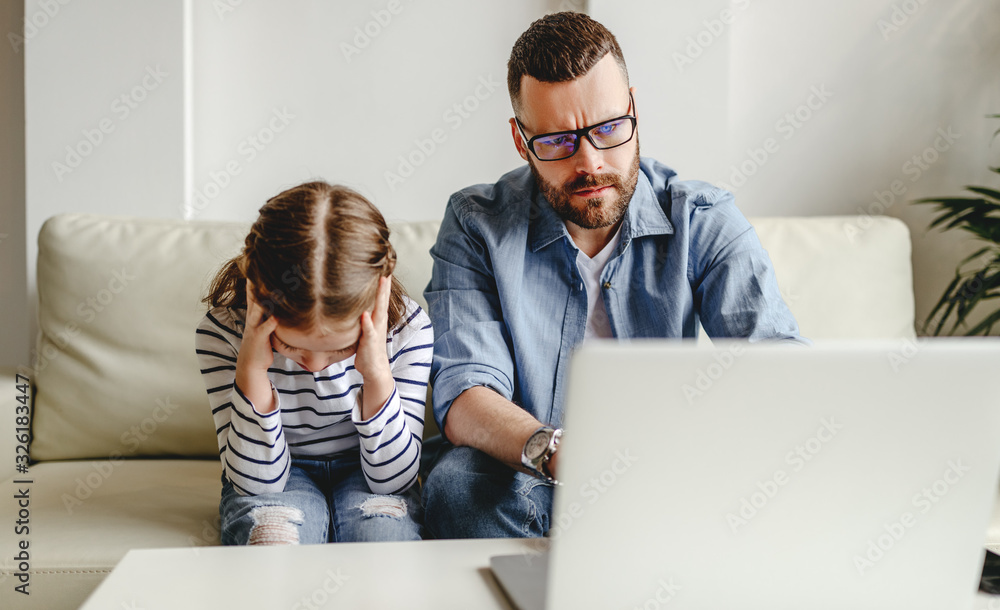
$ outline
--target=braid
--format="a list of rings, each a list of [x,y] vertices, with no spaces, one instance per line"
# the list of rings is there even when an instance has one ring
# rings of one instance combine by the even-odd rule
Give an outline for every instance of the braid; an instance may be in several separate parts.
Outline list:
[[[391,244],[386,240],[386,249],[381,261],[381,268],[380,275],[383,277],[391,275],[395,269],[397,258],[395,250]]]

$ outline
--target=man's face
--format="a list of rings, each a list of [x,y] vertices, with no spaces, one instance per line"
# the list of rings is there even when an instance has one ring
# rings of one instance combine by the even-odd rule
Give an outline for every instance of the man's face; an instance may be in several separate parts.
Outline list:
[[[540,189],[555,210],[563,219],[586,229],[596,229],[614,225],[621,219],[636,188],[639,169],[638,133],[626,144],[614,148],[598,150],[584,137],[573,157],[556,161],[540,161],[527,149],[515,122],[511,118],[512,134],[519,152],[529,163]],[[526,75],[522,82],[520,119],[528,139],[540,134],[579,129],[635,112],[630,107],[629,90],[623,74],[612,55],[608,53],[585,75],[573,81],[560,83],[544,83]]]

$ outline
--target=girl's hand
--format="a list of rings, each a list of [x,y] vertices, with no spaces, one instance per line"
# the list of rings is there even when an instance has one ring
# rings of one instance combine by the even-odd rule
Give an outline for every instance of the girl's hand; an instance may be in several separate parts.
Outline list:
[[[395,383],[392,377],[386,348],[387,332],[387,313],[391,288],[391,276],[380,278],[373,311],[362,312],[360,320],[361,333],[355,358],[355,368],[364,378],[362,413],[363,419],[368,420],[376,414],[391,394]]]
[[[259,413],[266,414],[274,410],[270,381],[266,372],[273,362],[271,336],[277,325],[276,318],[267,316],[264,308],[254,299],[251,281],[247,280],[246,289],[247,311],[241,346],[237,356],[236,373],[236,383]]]

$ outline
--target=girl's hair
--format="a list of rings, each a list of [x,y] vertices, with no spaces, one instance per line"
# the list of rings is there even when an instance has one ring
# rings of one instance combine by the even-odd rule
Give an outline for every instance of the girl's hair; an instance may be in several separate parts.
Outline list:
[[[326,319],[346,320],[355,318],[374,304],[379,278],[393,274],[397,256],[389,240],[389,230],[381,213],[365,198],[349,188],[316,181],[289,189],[268,200],[246,238],[243,251],[225,264],[216,276],[204,301],[212,307],[246,308],[246,281],[252,281],[255,299],[285,327],[308,330],[320,327]],[[403,318],[405,310],[405,290],[393,276],[388,309],[388,329],[395,328]]]

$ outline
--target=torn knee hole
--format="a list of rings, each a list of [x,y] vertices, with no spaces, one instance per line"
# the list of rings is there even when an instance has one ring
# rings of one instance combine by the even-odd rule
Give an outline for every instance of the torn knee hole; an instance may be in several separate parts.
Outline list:
[[[249,537],[248,545],[294,545],[299,544],[299,526],[303,523],[304,513],[298,508],[283,506],[259,506],[250,511],[253,524]]]
[[[378,517],[390,517],[399,519],[407,515],[407,505],[404,499],[395,496],[383,495],[371,495],[360,507],[363,517],[367,518]]]

